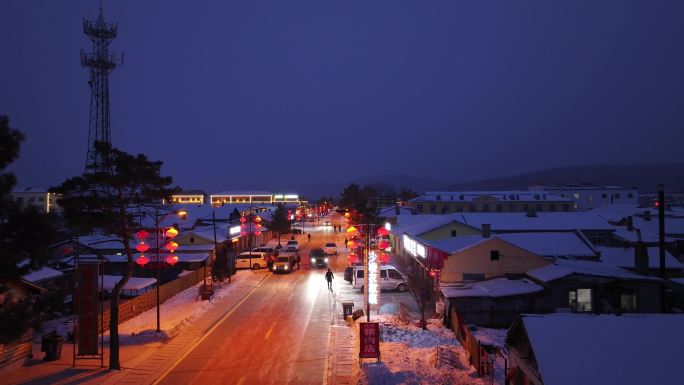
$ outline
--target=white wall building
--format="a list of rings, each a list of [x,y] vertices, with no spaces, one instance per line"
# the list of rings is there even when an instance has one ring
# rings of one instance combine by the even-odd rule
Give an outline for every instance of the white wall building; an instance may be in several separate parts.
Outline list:
[[[567,198],[573,201],[575,210],[587,210],[599,207],[608,204],[638,204],[638,189],[633,186],[597,186],[590,184],[581,184],[553,184],[546,186],[534,186],[529,189],[542,190],[559,196],[563,198]]]
[[[12,198],[20,207],[25,208],[31,206],[38,208],[41,211],[47,213],[55,211],[60,211],[61,209],[57,204],[57,199],[59,198],[59,194],[51,193],[45,188],[19,188],[14,190],[9,194]]]

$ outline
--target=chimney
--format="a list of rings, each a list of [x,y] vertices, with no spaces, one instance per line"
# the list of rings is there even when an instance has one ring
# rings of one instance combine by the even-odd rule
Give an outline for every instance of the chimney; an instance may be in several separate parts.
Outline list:
[[[526,217],[537,217],[537,214],[535,208],[531,207],[529,207],[527,211]]]
[[[649,260],[648,251],[645,243],[641,242],[637,242],[635,246],[634,245],[635,250],[634,257],[634,270],[637,274],[641,274],[645,275],[648,273],[649,265]]]
[[[633,217],[628,215],[626,223],[627,225],[627,230],[631,232],[632,231],[634,230],[633,223]]]
[[[650,221],[651,219],[651,212],[649,210],[645,210],[647,211],[644,211],[643,216],[644,220],[646,221]]]
[[[489,238],[491,235],[491,224],[482,224],[482,237],[485,238]]]

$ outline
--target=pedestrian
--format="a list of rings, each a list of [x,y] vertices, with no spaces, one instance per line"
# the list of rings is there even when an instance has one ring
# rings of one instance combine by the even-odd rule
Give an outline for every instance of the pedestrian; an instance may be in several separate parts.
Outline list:
[[[325,278],[328,284],[328,289],[332,291],[332,281],[334,278],[333,274],[330,268],[329,267],[325,275]]]
[[[299,254],[298,253],[294,254],[296,255],[297,269],[298,270],[300,270],[300,266],[301,258]]]
[[[348,248],[348,240],[346,237],[344,241],[345,245],[345,248],[349,249]]]
[[[309,234],[311,233],[307,234],[308,240],[309,243],[311,239],[311,234]]]

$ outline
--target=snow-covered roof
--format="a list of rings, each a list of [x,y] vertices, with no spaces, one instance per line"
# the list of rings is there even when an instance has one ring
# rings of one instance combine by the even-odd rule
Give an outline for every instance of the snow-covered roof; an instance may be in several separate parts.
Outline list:
[[[404,233],[414,236],[419,236],[419,235],[447,224],[455,221],[455,215],[401,215],[397,217],[397,223],[392,228],[391,232],[397,235],[400,235]]]
[[[558,201],[571,202],[572,200],[547,191],[531,191],[527,190],[523,191],[515,190],[509,191],[429,191],[418,197],[411,199],[410,202],[420,203],[427,202],[469,202],[485,197],[490,197],[502,202],[535,201]]]
[[[436,240],[431,240],[419,239],[424,243],[452,255],[464,251],[474,246],[485,242],[490,241],[496,237],[485,238],[480,235],[470,235],[468,236],[455,237]]]
[[[130,277],[128,281],[122,290],[140,290],[149,286],[156,284],[156,279],[152,278],[146,278]],[[111,291],[117,282],[118,282],[124,277],[120,276],[108,275],[103,275],[103,282],[102,286],[105,291]]]
[[[635,263],[634,256],[635,252],[634,248],[610,247],[597,248],[601,254],[601,260],[605,263],[624,268],[635,268]],[[660,263],[658,247],[648,247],[647,250],[649,258],[649,268],[658,268]],[[667,251],[665,251],[665,264],[667,268],[684,269],[684,265],[675,258]]]
[[[670,278],[669,281],[673,282],[680,285],[684,286],[684,278]]]
[[[619,222],[620,220],[629,216],[634,216],[638,211],[638,205],[634,204],[607,204],[587,211],[598,215],[605,220],[609,222]]]
[[[490,224],[492,232],[501,231],[561,231],[584,230],[596,230],[613,231],[614,227],[598,215],[587,211],[583,212],[537,212],[535,216],[530,217],[525,213],[512,212],[508,213],[463,213],[455,215],[457,221],[481,229],[483,224]]]
[[[123,244],[120,238],[114,235],[88,235],[86,236],[82,236],[78,238],[78,242],[83,245],[85,245],[93,249],[99,250],[106,249],[123,249]],[[136,241],[132,239],[130,244],[135,244]]]
[[[684,315],[674,314],[651,314],[603,315],[560,313],[544,315],[525,315],[520,318],[531,344],[542,380],[547,385],[602,385],[609,384],[632,385],[655,384],[676,384],[681,383],[680,359],[682,346],[684,346]]]
[[[591,276],[608,277],[623,279],[640,280],[660,280],[659,278],[649,277],[636,274],[613,265],[597,261],[571,260],[557,260],[552,264],[534,269],[527,272],[527,275],[540,281],[544,282],[548,282],[574,274],[578,274]]]
[[[456,286],[442,286],[441,291],[446,298],[477,297],[490,297],[495,298],[525,294],[543,291],[544,288],[528,279],[520,279],[514,280],[506,278],[496,278],[488,280],[471,283],[467,283]]]
[[[585,257],[597,257],[597,252],[589,242],[582,239],[582,237],[575,232],[530,232],[528,233],[512,233],[496,234],[497,237],[524,249],[541,256],[552,257],[556,256]]]
[[[268,191],[258,190],[233,190],[231,191],[223,191],[216,193],[211,194],[211,196],[237,196],[258,195],[273,195],[273,193]]]
[[[194,253],[179,253],[177,252],[173,254],[179,257],[178,262],[184,262],[188,263],[193,262],[201,262],[205,260],[209,257],[209,253],[204,253],[200,252]],[[127,259],[126,255],[104,255],[103,257],[110,263],[126,263]],[[82,255],[79,257],[81,261],[98,260],[99,257],[95,255]],[[72,266],[75,264],[75,260],[71,257],[63,258],[61,262]],[[152,261],[156,260],[156,255],[154,252],[145,254]],[[164,260],[168,254],[168,252],[160,253],[160,259]],[[140,255],[136,252],[133,256],[134,260]]]
[[[398,215],[411,215],[412,213],[410,209],[406,207],[402,206],[390,206],[380,210],[379,216],[381,217],[392,218],[396,217]],[[397,208],[399,212],[397,215]]]
[[[629,231],[627,226],[617,226],[614,235],[628,242],[634,242],[638,241],[638,233],[635,229],[638,229],[640,233],[642,241],[651,243],[658,242],[659,238],[659,230],[658,217],[653,216],[650,220],[646,220],[642,217],[633,217],[633,226],[635,230]],[[666,242],[670,242],[676,240],[671,236],[676,235],[684,236],[684,218],[675,218],[665,216],[665,234],[670,235],[666,237]]]
[[[34,283],[38,283],[38,282],[57,277],[63,275],[61,271],[53,269],[49,267],[42,267],[41,269],[32,272],[26,275],[22,276],[23,279],[29,282]]]

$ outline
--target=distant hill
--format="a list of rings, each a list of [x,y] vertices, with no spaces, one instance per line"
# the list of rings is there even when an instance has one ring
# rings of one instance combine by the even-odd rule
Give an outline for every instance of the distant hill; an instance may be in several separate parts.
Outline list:
[[[627,165],[623,166],[605,165],[562,167],[548,169],[501,178],[480,180],[446,185],[440,190],[498,190],[527,189],[531,186],[553,183],[590,183],[598,185],[624,185],[637,186],[642,194],[655,192],[658,184],[664,184],[666,193],[684,193],[684,164],[663,163],[659,164]]]

